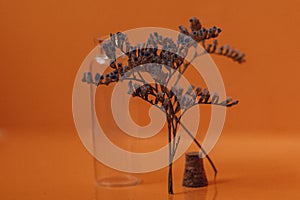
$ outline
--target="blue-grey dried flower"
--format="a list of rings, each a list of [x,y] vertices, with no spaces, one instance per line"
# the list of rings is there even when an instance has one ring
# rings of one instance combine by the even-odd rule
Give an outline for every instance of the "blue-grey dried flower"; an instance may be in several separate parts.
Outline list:
[[[128,84],[128,92],[126,92],[130,95],[132,95],[134,93],[134,89],[133,86],[132,81],[129,81]]]
[[[83,74],[82,82],[87,82],[86,77],[86,73]]]
[[[227,97],[227,99],[221,102],[220,105],[225,106],[231,101],[232,101],[232,97]]]
[[[93,82],[92,73],[90,72],[87,73],[86,81],[87,83],[91,84],[95,83]]]
[[[211,100],[211,104],[218,104],[219,99],[219,95],[217,93],[213,93],[215,94],[213,95]]]

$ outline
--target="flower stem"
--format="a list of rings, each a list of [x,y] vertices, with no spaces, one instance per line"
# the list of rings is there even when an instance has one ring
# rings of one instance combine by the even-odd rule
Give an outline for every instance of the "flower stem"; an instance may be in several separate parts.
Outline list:
[[[194,142],[199,148],[207,158],[214,171],[214,176],[216,177],[218,171],[217,170],[213,162],[209,156],[201,145],[197,140],[189,131],[182,123],[180,123],[182,127],[193,140]]]
[[[171,122],[170,118],[166,112],[166,114],[168,125],[168,139],[169,155],[169,163],[168,180],[168,192],[169,194],[173,194],[173,181],[172,168],[173,160],[172,145],[171,141],[172,139],[171,126]]]

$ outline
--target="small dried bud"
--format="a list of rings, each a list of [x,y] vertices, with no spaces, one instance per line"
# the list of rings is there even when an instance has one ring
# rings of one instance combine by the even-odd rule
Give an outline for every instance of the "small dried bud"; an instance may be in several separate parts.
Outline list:
[[[135,90],[141,87],[140,86],[138,83],[134,83],[134,86]]]
[[[198,104],[204,103],[208,103],[209,97],[210,99],[210,94],[208,90],[206,89],[205,88],[200,96],[199,101],[198,99]]]
[[[132,83],[132,81],[129,81],[128,84],[128,92],[126,92],[130,95],[132,95],[134,93],[134,89]]]
[[[103,78],[103,76],[98,73],[96,73],[95,78],[95,84],[98,85],[99,83]]]
[[[222,46],[220,46],[218,50],[218,54],[223,55],[223,51],[224,47]]]
[[[117,69],[113,71],[113,74],[117,75],[119,72]]]
[[[89,72],[88,71],[86,79],[87,83],[92,84],[93,84],[93,81],[92,74],[93,73]]]
[[[240,102],[238,100],[234,100],[232,103],[225,105],[228,107],[230,107],[238,104]]]
[[[216,93],[215,92],[212,98],[211,103],[212,104],[218,104],[219,99],[219,95]]]
[[[123,65],[121,62],[117,64],[118,68],[122,68],[122,64]]]
[[[215,40],[214,39],[212,49],[212,53],[214,53],[215,52],[217,48],[218,42],[219,41]]]
[[[220,105],[224,106],[228,106],[227,105],[231,100],[232,102],[232,98],[230,97],[228,97],[228,98],[220,103]]]
[[[110,66],[111,68],[116,69],[117,67],[116,68],[116,64],[113,60],[113,62],[111,62]]]
[[[197,97],[198,96],[202,94],[202,88],[201,87],[197,87],[196,92]]]
[[[186,95],[190,95],[193,91],[194,90],[194,86],[192,85],[190,85],[187,90]]]
[[[223,52],[223,55],[226,55],[224,56],[228,55],[229,49],[230,51],[230,46],[229,45],[225,45],[224,49],[226,50]]]
[[[198,19],[195,17],[194,17],[190,19],[190,27],[192,31],[197,31],[201,29],[201,27],[202,27],[200,22],[199,19]]]
[[[146,98],[148,93],[149,93],[148,89],[150,89],[145,85],[144,85],[140,87],[141,92],[141,96],[144,98]]]
[[[163,99],[164,94],[162,92],[158,92],[156,95],[155,104],[157,104],[159,102],[163,102],[164,98]]]
[[[189,35],[189,33],[187,29],[188,28],[183,27],[185,26],[180,25],[179,28],[179,29],[182,34]]]
[[[168,99],[164,99],[162,105],[165,109],[167,109],[170,103],[170,100]]]
[[[86,73],[83,74],[82,82],[87,82],[86,77]]]
[[[187,109],[191,107],[192,106],[194,101],[193,100],[191,97],[192,96],[186,95],[185,94],[180,102],[180,106],[184,109]]]

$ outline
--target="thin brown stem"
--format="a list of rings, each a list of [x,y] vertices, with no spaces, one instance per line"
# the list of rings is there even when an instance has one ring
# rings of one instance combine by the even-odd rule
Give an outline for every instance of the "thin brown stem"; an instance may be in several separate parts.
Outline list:
[[[179,122],[182,127],[193,140],[193,141],[199,148],[202,152],[207,158],[214,171],[214,176],[216,177],[218,171],[217,170],[213,162],[209,156],[201,145],[197,140],[189,131],[181,122]]]
[[[172,142],[171,144],[172,137],[171,128],[170,119],[167,113],[166,114],[166,115],[168,123],[168,139],[169,155],[169,163],[168,180],[168,192],[169,194],[173,194],[173,183],[172,166],[173,162],[172,149]]]

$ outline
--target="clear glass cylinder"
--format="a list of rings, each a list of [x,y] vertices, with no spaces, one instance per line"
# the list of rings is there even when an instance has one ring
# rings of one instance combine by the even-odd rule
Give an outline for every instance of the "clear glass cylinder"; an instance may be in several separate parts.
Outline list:
[[[96,87],[96,82],[101,79],[101,71],[105,70],[110,65],[111,59],[105,54],[100,41],[99,43],[93,51],[96,52],[96,56],[91,60],[88,73],[91,73],[94,79],[95,84],[90,85],[91,99],[91,117],[92,121],[91,128],[92,126],[93,144],[93,154],[96,155],[101,151],[104,153],[110,154],[109,150],[102,147],[100,139],[97,137],[100,133],[99,134],[99,129],[95,128],[96,124],[100,124],[109,139],[116,137],[121,134],[119,129],[114,125],[113,118],[109,116],[111,106],[110,103],[111,94],[113,87],[109,85],[102,89]],[[126,198],[130,197],[131,189],[127,186],[134,186],[140,184],[141,180],[132,174],[116,170],[106,165],[101,162],[96,158],[94,158],[95,179],[96,183],[96,199],[103,199],[103,197],[110,197],[113,195],[117,195],[119,199],[123,197]],[[124,143],[126,149],[130,150],[132,145],[129,140],[123,140],[123,145]],[[126,162],[130,166],[131,159]],[[124,187],[121,191],[120,187]],[[126,187],[128,189],[123,189]]]

